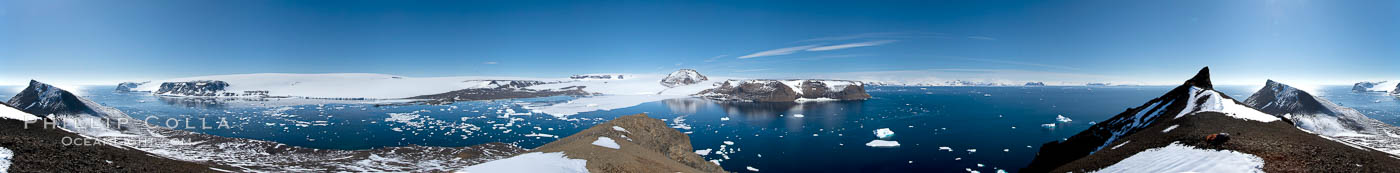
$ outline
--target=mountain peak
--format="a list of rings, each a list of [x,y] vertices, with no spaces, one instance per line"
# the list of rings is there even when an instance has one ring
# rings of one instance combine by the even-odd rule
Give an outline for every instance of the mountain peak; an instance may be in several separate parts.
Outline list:
[[[1209,66],[1202,68],[1195,76],[1185,82],[1184,85],[1188,85],[1197,87],[1205,89],[1213,90],[1213,86],[1210,79]]]

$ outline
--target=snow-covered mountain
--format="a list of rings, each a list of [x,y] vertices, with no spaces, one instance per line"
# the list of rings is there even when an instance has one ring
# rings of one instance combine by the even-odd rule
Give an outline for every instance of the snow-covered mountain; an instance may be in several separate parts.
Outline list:
[[[1354,85],[1352,90],[1355,92],[1384,92],[1392,94],[1400,94],[1400,80],[1393,80],[1389,81],[1383,81],[1373,82],[1367,81],[1359,82]]]
[[[124,131],[143,128],[129,124],[110,123],[119,121],[132,122],[137,121],[117,109],[104,106],[57,87],[37,81],[31,80],[28,86],[9,100],[7,104],[13,106],[21,111],[55,120],[58,125],[81,134],[95,136],[120,135]]]
[[[665,86],[670,87],[674,87],[678,86],[695,84],[701,82],[708,80],[708,78],[695,70],[691,69],[681,69],[672,73],[661,80],[660,83]]]
[[[1382,122],[1371,118],[1356,110],[1338,105],[1320,97],[1314,96],[1309,93],[1272,80],[1267,80],[1266,85],[1246,100],[1245,104],[1266,113],[1290,120],[1298,127],[1317,134],[1329,136],[1343,141],[1384,151],[1400,156],[1400,128]]]
[[[695,95],[712,99],[734,101],[771,102],[813,101],[836,100],[861,100],[870,98],[870,95],[865,92],[863,83],[859,81],[837,80],[776,80],[754,79],[752,80],[728,80],[718,84],[713,88],[702,91]]]
[[[1382,151],[1357,146],[1303,130],[1285,119],[1255,109],[1213,89],[1208,68],[1203,68],[1197,75],[1159,97],[1093,125],[1086,130],[1063,140],[1049,142],[1043,145],[1028,167],[1021,169],[1021,172],[1081,172],[1139,170],[1151,172],[1320,172],[1373,172],[1400,169],[1400,158]],[[1285,163],[1310,163],[1305,166]],[[1366,163],[1359,168],[1356,163]]]

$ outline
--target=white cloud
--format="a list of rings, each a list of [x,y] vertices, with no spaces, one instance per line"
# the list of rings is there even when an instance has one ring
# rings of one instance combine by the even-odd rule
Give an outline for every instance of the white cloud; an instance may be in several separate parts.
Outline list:
[[[716,56],[709,58],[703,61],[706,62],[713,62],[721,58],[728,56],[729,55],[720,55]]]
[[[491,65],[498,64],[498,62],[491,61],[489,62],[484,62],[483,64]]]
[[[794,53],[800,51],[816,47],[819,45],[804,45],[806,46],[801,46],[782,48],[764,51],[759,52],[743,56],[738,57],[738,59],[744,59],[760,57],[768,56],[785,55]]]
[[[851,43],[835,45],[818,47],[807,49],[807,51],[824,51],[844,49],[851,48],[861,47],[876,46],[895,42],[895,40],[879,40],[877,41],[871,41],[865,42]]]
[[[982,36],[970,36],[966,38],[973,39],[982,40],[993,41],[998,40],[997,38]]]

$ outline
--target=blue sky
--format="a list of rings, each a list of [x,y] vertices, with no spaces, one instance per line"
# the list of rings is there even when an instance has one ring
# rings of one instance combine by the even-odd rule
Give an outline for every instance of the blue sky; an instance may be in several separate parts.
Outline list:
[[[382,73],[409,76],[454,76],[473,75],[555,77],[581,73],[665,73],[680,68],[694,68],[708,75],[774,78],[820,77],[871,80],[897,78],[938,80],[1178,83],[1203,66],[1211,66],[1218,83],[1261,84],[1265,78],[1294,83],[1344,84],[1362,80],[1400,79],[1395,70],[1400,60],[1400,2],[1384,1],[868,1],[480,1],[226,1],[148,0],[114,1],[7,0],[0,5],[0,84],[21,84],[32,78],[60,83],[90,84],[207,75],[247,73]]]

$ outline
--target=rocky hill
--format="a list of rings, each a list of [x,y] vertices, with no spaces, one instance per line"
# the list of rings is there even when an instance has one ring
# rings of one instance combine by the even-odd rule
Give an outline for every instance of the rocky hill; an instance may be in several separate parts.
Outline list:
[[[1360,145],[1394,154],[1400,155],[1400,128],[1369,117],[1356,110],[1338,105],[1320,97],[1315,96],[1305,91],[1269,79],[1265,86],[1247,99],[1244,103],[1261,111],[1291,121],[1296,126],[1313,133],[1323,135],[1356,145]]]
[[[694,152],[688,136],[667,126],[662,120],[647,117],[644,113],[620,117],[594,126],[572,135],[547,144],[515,157],[489,162],[466,168],[465,172],[537,172],[541,171],[554,172],[724,172],[720,166],[706,161]]]
[[[1400,157],[1376,150],[1345,143],[1297,128],[1292,122],[1257,110],[1213,89],[1208,68],[1203,68],[1197,75],[1163,95],[1092,126],[1088,129],[1061,141],[1054,141],[1044,144],[1028,167],[1021,169],[1022,172],[1086,172],[1095,171],[1124,172],[1348,172],[1383,172],[1400,169]]]

